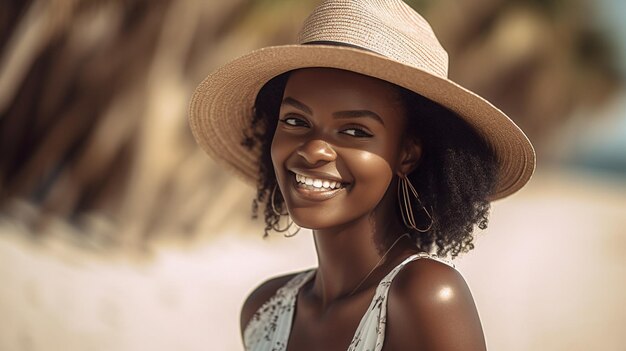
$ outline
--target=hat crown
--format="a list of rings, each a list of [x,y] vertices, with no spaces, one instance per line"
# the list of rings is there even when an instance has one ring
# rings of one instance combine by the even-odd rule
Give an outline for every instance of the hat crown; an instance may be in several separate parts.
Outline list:
[[[326,0],[306,19],[300,32],[298,42],[302,44],[318,42],[326,42],[365,49],[446,79],[448,70],[448,55],[439,42],[428,22],[412,8],[400,0]]]

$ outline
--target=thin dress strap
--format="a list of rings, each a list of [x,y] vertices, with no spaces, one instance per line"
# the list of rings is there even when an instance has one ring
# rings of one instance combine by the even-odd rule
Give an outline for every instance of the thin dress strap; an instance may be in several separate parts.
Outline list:
[[[382,349],[384,340],[387,314],[387,307],[388,291],[393,279],[406,264],[412,261],[423,258],[433,259],[453,267],[453,264],[434,255],[422,252],[409,256],[382,279],[377,288],[373,299],[361,321],[349,346],[348,351],[379,351]]]

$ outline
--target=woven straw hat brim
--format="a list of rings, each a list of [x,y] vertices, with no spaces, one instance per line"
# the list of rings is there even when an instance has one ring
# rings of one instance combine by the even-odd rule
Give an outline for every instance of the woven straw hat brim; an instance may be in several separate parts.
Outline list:
[[[232,61],[208,76],[195,90],[190,105],[189,123],[193,134],[200,146],[219,163],[231,169],[246,182],[255,186],[259,175],[259,150],[250,150],[242,145],[245,131],[249,130],[256,96],[264,84],[277,75],[299,68],[320,67],[343,69],[381,79],[406,88],[448,108],[476,129],[495,153],[499,166],[496,186],[490,200],[500,199],[517,191],[529,181],[535,168],[535,152],[527,137],[505,114],[481,97],[448,79],[436,76],[419,69],[364,50],[332,45],[286,45],[259,49]]]

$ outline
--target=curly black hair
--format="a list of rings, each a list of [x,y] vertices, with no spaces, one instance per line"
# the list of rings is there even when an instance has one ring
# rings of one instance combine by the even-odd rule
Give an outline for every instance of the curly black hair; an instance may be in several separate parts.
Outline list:
[[[418,192],[421,201],[430,214],[432,221],[423,210],[414,210],[418,229],[432,225],[427,232],[409,231],[418,249],[429,252],[434,249],[440,257],[450,254],[453,258],[474,248],[473,233],[475,225],[484,230],[487,226],[490,203],[488,199],[496,183],[497,162],[493,152],[473,128],[446,108],[420,95],[396,85],[408,119],[407,136],[415,138],[422,144],[422,154],[419,166],[407,176]],[[289,71],[272,79],[258,93],[255,103],[250,128],[242,142],[248,149],[260,149],[259,168],[260,175],[257,185],[257,194],[252,204],[253,219],[258,217],[259,203],[264,204],[265,227],[264,238],[275,227],[281,217],[274,212],[271,203],[271,192],[277,184],[270,153],[271,144],[278,119],[280,105]],[[274,208],[281,213],[285,213],[285,205],[279,190],[275,195]],[[398,220],[402,223],[401,214],[398,210]]]

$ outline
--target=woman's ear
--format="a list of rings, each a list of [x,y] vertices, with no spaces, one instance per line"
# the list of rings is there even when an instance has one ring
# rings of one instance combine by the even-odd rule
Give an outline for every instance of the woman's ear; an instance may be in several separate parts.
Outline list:
[[[421,159],[422,153],[422,146],[421,141],[414,138],[407,138],[404,144],[399,167],[398,174],[406,175],[412,172],[419,164]]]

